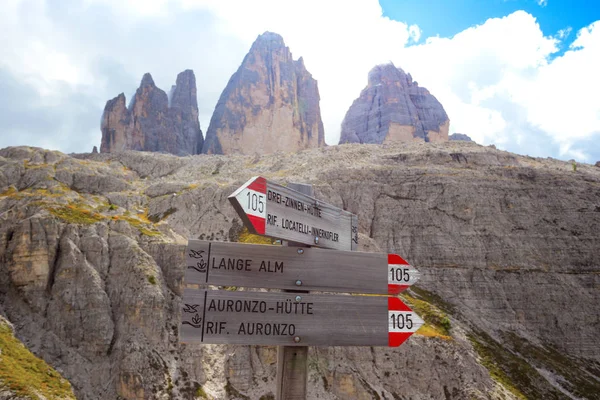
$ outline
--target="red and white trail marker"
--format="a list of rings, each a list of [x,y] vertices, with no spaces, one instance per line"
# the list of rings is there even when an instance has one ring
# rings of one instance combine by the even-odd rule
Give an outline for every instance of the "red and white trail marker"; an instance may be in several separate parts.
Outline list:
[[[399,346],[423,325],[424,321],[397,297],[324,295],[304,293],[259,292],[185,289],[181,305],[182,323],[180,327],[181,342],[192,343],[309,346]]]
[[[255,233],[261,235],[265,235],[267,212],[266,202],[267,182],[265,178],[259,177],[250,179],[246,184],[241,187],[229,197],[230,202],[232,197],[237,201],[237,208],[234,204],[235,209],[241,208],[244,217],[247,218]]]
[[[354,293],[397,294],[416,282],[419,278],[419,272],[397,254],[372,253],[295,247],[245,244],[238,243],[189,240],[186,252],[186,265],[185,280],[187,284],[232,286],[277,289]]]
[[[388,254],[388,294],[399,294],[417,281],[420,277],[419,271],[408,263],[403,258],[396,254]]]
[[[228,199],[251,232],[276,238],[314,246],[340,250],[356,250],[358,243],[358,233],[357,218],[354,214],[316,199],[307,195],[269,181],[262,177],[253,177],[233,193]]]
[[[423,325],[424,321],[404,303],[399,298],[393,297],[388,297],[388,347],[398,347],[405,341]]]
[[[419,272],[399,255],[357,252],[358,228],[356,215],[289,188],[272,183],[261,177],[253,177],[228,198],[250,232],[296,243],[286,246],[271,246],[189,240],[186,252],[185,290],[182,298],[180,340],[185,343],[197,343],[299,346],[399,346],[423,325],[424,321],[397,297],[318,294],[306,292],[267,292],[208,290],[199,286],[216,285],[272,289],[396,295],[419,280]]]

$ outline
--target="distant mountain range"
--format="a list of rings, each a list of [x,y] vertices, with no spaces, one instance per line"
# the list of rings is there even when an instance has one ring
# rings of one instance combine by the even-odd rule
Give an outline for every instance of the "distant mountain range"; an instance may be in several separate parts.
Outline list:
[[[306,69],[302,57],[295,61],[282,37],[276,33],[266,32],[257,38],[236,72],[232,75],[215,108],[205,139],[198,122],[197,90],[193,71],[187,70],[179,74],[169,96],[162,90],[156,87],[150,74],[145,74],[132,102],[127,108],[124,93],[106,103],[101,124],[102,135],[101,152],[136,150],[163,152],[179,155],[207,154],[267,154],[280,151],[289,152],[325,146],[323,125],[321,117],[318,83]],[[388,64],[376,66],[370,71],[368,85],[350,107],[342,124],[340,143],[384,143],[414,141],[435,142],[448,140],[449,118],[440,102],[426,89],[422,87],[400,68]]]

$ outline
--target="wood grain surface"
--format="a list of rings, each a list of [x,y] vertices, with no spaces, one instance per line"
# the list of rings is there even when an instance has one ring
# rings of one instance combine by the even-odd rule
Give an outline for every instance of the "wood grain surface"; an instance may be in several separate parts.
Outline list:
[[[388,297],[380,296],[326,295],[269,292],[258,292],[185,289],[182,303],[182,324],[180,334],[181,341],[185,343],[240,344],[304,346],[388,346],[388,337],[390,316],[388,310]],[[413,312],[414,331],[422,321]]]
[[[330,250],[315,248],[258,245],[223,242],[212,242],[196,240],[189,240],[186,252],[185,284],[213,285],[335,292],[387,294],[389,273],[387,254]],[[419,277],[417,270],[411,267],[408,274],[403,275],[402,278],[410,277],[410,285]]]

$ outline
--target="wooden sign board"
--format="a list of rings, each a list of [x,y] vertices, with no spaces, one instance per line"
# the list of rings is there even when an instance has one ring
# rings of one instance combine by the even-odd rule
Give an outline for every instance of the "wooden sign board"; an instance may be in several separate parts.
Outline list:
[[[272,183],[261,177],[253,177],[232,194],[229,199],[246,226],[253,233],[309,245],[340,250],[356,250],[358,242],[358,231],[356,215],[286,187]]]
[[[257,245],[226,242],[214,242],[195,240],[189,240],[186,252],[186,263],[185,284],[213,285],[298,290],[358,293],[397,294],[418,280],[419,272],[396,254],[371,253],[330,250],[315,248]]]
[[[295,293],[260,292],[185,289],[182,301],[180,335],[180,341],[184,343],[309,346],[399,346],[425,322],[416,314],[397,297],[299,294]]]

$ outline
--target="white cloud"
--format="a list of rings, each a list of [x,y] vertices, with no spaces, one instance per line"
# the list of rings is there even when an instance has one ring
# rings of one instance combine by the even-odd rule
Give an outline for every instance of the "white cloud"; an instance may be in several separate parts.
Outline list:
[[[483,24],[466,30],[450,38],[429,38],[425,44],[404,49],[398,63],[408,70],[442,102],[451,118],[451,130],[466,133],[480,143],[494,143],[513,151],[534,154],[539,153],[538,149],[519,146],[519,142],[528,134],[537,135],[540,147],[549,147],[548,138],[559,152],[552,155],[564,158],[574,157],[593,162],[591,152],[600,155],[600,149],[582,149],[577,147],[577,141],[600,134],[600,103],[595,99],[600,90],[600,80],[596,79],[596,71],[600,70],[600,21],[581,30],[571,48],[562,55],[552,59],[552,55],[558,51],[558,38],[544,36],[534,18],[525,12],[517,12],[503,18],[491,19]],[[520,110],[518,119],[515,114],[515,108]],[[540,129],[536,134],[532,129]]]
[[[600,159],[600,148],[581,148],[578,144],[600,134],[600,103],[593,98],[600,90],[596,72],[600,67],[600,22],[580,30],[574,43],[563,55],[553,58],[561,41],[570,34],[570,27],[557,32],[554,37],[543,35],[534,17],[524,12],[517,12],[503,18],[495,18],[461,32],[451,38],[427,38],[423,44],[415,45],[422,36],[419,27],[384,18],[377,0],[284,1],[280,0],[131,0],[65,0],[58,2],[47,0],[12,0],[0,7],[0,46],[3,50],[0,65],[20,81],[36,90],[42,104],[51,104],[55,112],[67,114],[71,111],[59,105],[67,101],[62,93],[86,93],[87,103],[98,105],[80,115],[98,114],[89,124],[78,123],[79,131],[57,134],[53,146],[66,151],[87,151],[101,140],[98,121],[105,101],[123,91],[130,97],[144,72],[151,72],[158,86],[168,91],[177,73],[187,68],[194,69],[197,77],[201,125],[205,132],[218,97],[257,35],[267,30],[281,33],[295,58],[303,56],[308,69],[318,81],[327,143],[337,144],[341,122],[348,108],[366,84],[368,71],[376,64],[392,61],[409,73],[440,100],[451,118],[451,131],[466,133],[482,144],[493,143],[516,152],[591,160],[595,153]],[[0,147],[15,143],[12,135],[0,130]],[[84,148],[75,148],[73,143],[82,143],[83,134],[90,144]],[[78,142],[68,140],[69,135],[80,137]]]
[[[570,34],[572,30],[572,27],[568,26],[570,27],[567,27],[558,31],[556,35],[557,39],[562,40],[566,39]]]
[[[547,6],[548,2],[548,0],[537,0],[538,5],[542,7],[543,7]]]
[[[366,84],[368,71],[376,64],[388,61],[395,52],[410,42],[419,40],[420,30],[416,25],[410,26],[382,16],[382,9],[377,1],[319,0],[290,1],[272,0],[232,0],[224,2],[219,0],[181,0],[188,9],[208,7],[218,18],[222,33],[242,38],[248,48],[257,35],[267,30],[281,34],[295,57],[303,56],[307,68],[318,81],[327,143],[334,144],[338,142],[341,121],[352,102]]]

